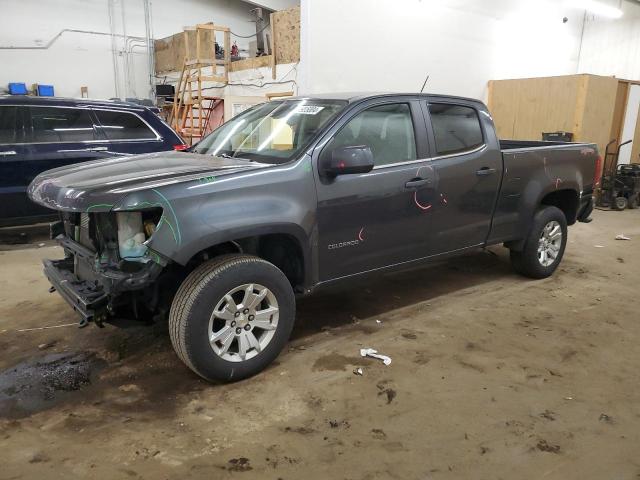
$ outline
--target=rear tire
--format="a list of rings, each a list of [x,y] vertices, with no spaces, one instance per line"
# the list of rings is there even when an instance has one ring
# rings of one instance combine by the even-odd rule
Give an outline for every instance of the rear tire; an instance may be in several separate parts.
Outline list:
[[[628,201],[628,207],[626,208],[632,209],[636,209],[640,207],[640,198],[638,194],[634,194],[636,195],[631,196]]]
[[[196,373],[208,381],[235,381],[252,376],[264,369],[277,357],[289,338],[295,320],[295,298],[291,285],[283,272],[267,261],[248,255],[224,255],[199,266],[187,277],[178,290],[172,304],[169,316],[169,332],[174,349],[183,362]]]
[[[539,279],[548,277],[553,274],[562,259],[566,245],[567,237],[567,224],[565,214],[555,206],[547,206],[537,211],[534,217],[532,226],[522,251],[511,250],[510,256],[513,267],[518,273],[531,278]]]

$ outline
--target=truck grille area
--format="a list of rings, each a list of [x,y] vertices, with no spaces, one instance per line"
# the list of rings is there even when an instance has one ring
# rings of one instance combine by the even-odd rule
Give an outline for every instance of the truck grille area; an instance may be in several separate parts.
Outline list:
[[[94,251],[95,251],[95,246],[91,238],[91,234],[90,227],[91,229],[90,220],[90,215],[87,213],[80,213],[79,235],[78,242],[82,245]]]

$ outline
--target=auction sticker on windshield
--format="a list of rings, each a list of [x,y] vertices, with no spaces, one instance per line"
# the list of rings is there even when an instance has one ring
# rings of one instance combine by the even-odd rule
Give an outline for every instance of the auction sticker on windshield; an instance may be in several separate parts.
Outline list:
[[[304,114],[309,115],[315,115],[325,108],[320,106],[306,105],[301,105],[296,109],[296,113]]]

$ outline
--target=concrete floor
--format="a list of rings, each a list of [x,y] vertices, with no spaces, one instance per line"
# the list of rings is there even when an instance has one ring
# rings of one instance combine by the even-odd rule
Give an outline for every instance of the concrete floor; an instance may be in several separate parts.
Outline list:
[[[594,223],[573,226],[563,265],[551,279],[530,281],[511,272],[505,249],[495,248],[421,270],[390,275],[300,301],[297,327],[289,347],[264,374],[232,385],[206,385],[175,358],[165,329],[132,324],[79,330],[75,326],[25,331],[18,330],[75,323],[75,316],[57,295],[49,295],[39,267],[40,259],[62,255],[53,244],[6,247],[0,254],[0,479],[117,478],[180,479],[189,478],[330,479],[502,479],[631,479],[640,477],[640,319],[637,306],[640,262],[640,211],[594,212]],[[372,347],[393,358],[391,366],[358,357],[360,347]],[[631,241],[613,240],[619,232],[632,237]],[[363,367],[364,376],[353,375],[356,367]]]

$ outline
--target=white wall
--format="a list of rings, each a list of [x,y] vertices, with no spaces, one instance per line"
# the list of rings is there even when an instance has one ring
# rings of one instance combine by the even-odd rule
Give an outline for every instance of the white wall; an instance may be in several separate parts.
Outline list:
[[[425,91],[485,98],[488,79],[570,74],[576,73],[583,16],[583,12],[560,7],[560,1],[530,0],[367,0],[354,1],[335,0],[302,0],[302,68],[302,92],[316,93],[334,91],[419,91],[426,76],[431,76]],[[562,22],[564,15],[570,20],[566,23]]]
[[[621,19],[611,20],[599,18],[587,17],[579,66],[579,72],[596,74],[634,80],[640,80],[640,3],[624,1],[622,5],[624,15]]]
[[[113,65],[110,37],[67,32],[47,50],[10,50],[0,49],[0,89],[5,89],[8,82],[54,84],[57,96],[80,97],[80,86],[87,85],[92,98],[109,98],[115,96]],[[107,0],[27,0],[15,1],[1,0],[0,5],[0,46],[36,46],[44,44],[64,28],[109,32]],[[153,34],[155,38],[161,38],[181,31],[182,27],[210,21],[230,27],[232,31],[240,35],[248,35],[256,31],[249,11],[253,5],[237,0],[152,0]],[[135,78],[128,92],[120,96],[146,97],[148,92],[148,73],[146,51],[137,47],[131,57],[131,70]],[[144,37],[145,29],[142,0],[126,0],[126,31],[128,35]],[[249,39],[236,38],[239,48],[248,48]],[[124,85],[122,77],[123,66],[120,58],[120,84]],[[118,31],[122,32],[121,18],[117,15]]]

